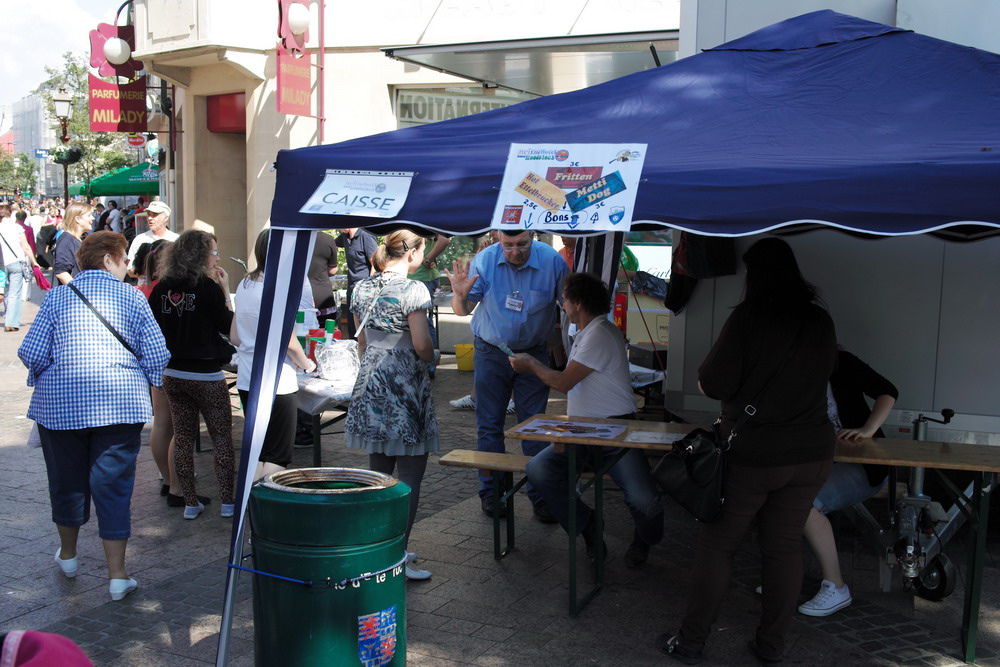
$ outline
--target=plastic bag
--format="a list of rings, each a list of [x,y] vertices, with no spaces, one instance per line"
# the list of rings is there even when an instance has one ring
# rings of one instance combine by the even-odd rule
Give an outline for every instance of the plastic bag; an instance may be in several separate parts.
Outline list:
[[[40,434],[38,428],[37,423],[33,423],[32,427],[27,440],[27,447],[32,448],[40,448],[41,446]]]
[[[340,340],[334,339],[330,343],[317,347],[315,355],[319,376],[337,386],[353,387],[356,380],[360,365],[358,355],[357,340]]]

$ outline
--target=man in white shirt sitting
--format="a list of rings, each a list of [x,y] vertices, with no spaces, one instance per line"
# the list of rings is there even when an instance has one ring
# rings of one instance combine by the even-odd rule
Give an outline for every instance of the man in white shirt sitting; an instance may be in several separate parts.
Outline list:
[[[552,370],[528,354],[516,354],[510,357],[511,366],[519,373],[534,373],[547,385],[567,394],[568,416],[633,419],[636,405],[630,382],[629,367],[623,335],[606,317],[610,309],[611,297],[607,287],[600,279],[588,273],[572,273],[565,278],[563,290],[563,310],[578,330],[564,371]],[[623,492],[625,501],[635,521],[635,538],[625,554],[625,563],[631,569],[647,560],[650,545],[661,542],[663,531],[663,507],[661,498],[644,455],[640,449],[628,448],[609,473]],[[568,458],[562,445],[552,444],[534,456],[526,468],[528,479],[540,493],[553,516],[567,529],[569,511],[567,493]],[[577,526],[585,540],[589,557],[596,558],[596,536],[592,510],[577,498]],[[581,467],[589,461],[599,463],[619,454],[622,448],[574,445],[577,449],[576,463]]]

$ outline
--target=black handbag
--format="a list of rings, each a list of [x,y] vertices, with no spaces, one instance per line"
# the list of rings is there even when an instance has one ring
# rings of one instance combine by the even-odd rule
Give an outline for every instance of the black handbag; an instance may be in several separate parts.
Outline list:
[[[725,496],[726,455],[738,433],[756,412],[756,405],[764,392],[779,374],[794,350],[798,341],[798,334],[786,356],[772,377],[745,408],[743,413],[725,440],[720,437],[719,428],[722,416],[708,430],[697,428],[673,444],[673,449],[662,457],[652,471],[654,479],[669,496],[693,515],[696,520],[707,523],[721,519]]]
[[[696,520],[707,523],[715,521],[721,517],[724,500],[724,488],[726,465],[726,455],[736,428],[727,440],[721,440],[718,420],[709,430],[697,428],[673,444],[673,449],[662,457],[652,471],[655,481],[672,499],[686,509]],[[749,415],[745,415],[746,419],[740,419],[744,424]]]

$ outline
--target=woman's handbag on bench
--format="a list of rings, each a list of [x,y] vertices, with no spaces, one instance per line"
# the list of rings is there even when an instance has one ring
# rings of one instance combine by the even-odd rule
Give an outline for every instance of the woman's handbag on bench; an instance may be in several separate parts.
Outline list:
[[[709,430],[697,428],[673,444],[673,450],[664,455],[654,468],[652,474],[659,486],[679,504],[691,513],[697,520],[708,523],[718,520],[721,516],[724,499],[724,488],[726,465],[726,455],[732,435],[728,440],[720,439],[717,421]]]

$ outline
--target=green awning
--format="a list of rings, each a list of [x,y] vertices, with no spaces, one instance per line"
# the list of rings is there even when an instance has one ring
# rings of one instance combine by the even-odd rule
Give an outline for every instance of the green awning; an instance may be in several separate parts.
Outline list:
[[[155,195],[159,194],[159,171],[152,167],[148,161],[133,167],[125,168],[100,176],[91,181],[90,188],[91,196]],[[81,182],[69,186],[69,195],[80,195],[85,193],[85,184]]]

